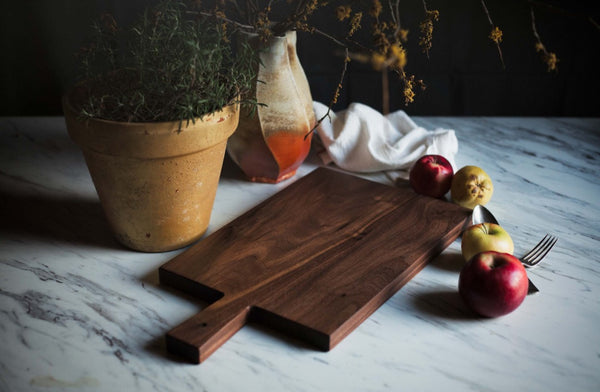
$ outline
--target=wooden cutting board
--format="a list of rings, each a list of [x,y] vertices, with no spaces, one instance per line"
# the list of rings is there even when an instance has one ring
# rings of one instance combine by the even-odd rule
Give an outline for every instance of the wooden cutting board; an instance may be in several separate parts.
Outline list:
[[[320,167],[204,239],[159,268],[160,282],[200,297],[212,303],[195,316],[168,332],[166,338],[167,350],[195,363],[203,361],[247,322],[257,322],[311,343],[322,350],[330,350],[413,277],[431,260],[459,236],[470,217],[470,211],[448,202],[415,194],[409,187],[392,187]]]

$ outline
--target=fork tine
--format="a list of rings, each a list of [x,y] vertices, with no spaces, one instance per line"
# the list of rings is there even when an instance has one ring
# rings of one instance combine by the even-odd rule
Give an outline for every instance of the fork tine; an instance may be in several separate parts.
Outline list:
[[[535,265],[541,261],[550,251],[556,243],[558,239],[557,237],[552,236],[551,240],[550,241],[543,250],[538,256],[536,260],[533,260],[531,264]]]
[[[549,235],[542,245],[538,248],[536,252],[533,253],[529,259],[530,263],[533,264],[537,263],[537,261],[544,257],[548,252],[554,245],[556,242],[556,240],[554,236]]]
[[[556,243],[558,239],[557,237],[550,235],[546,235],[535,247],[522,258],[523,262],[530,266],[533,266],[540,262],[548,253],[553,247]]]
[[[522,261],[527,262],[528,262],[529,258],[533,256],[534,253],[538,251],[541,246],[543,246],[544,242],[548,239],[549,235],[550,234],[546,234],[539,243],[535,245],[532,249],[523,256],[521,258]]]

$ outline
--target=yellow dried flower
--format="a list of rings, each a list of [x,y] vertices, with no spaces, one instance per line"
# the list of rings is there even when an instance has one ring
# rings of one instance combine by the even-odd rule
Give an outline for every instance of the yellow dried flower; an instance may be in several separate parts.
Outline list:
[[[548,68],[548,72],[556,71],[558,70],[557,65],[559,61],[555,53],[551,52],[548,53],[543,56],[543,59],[546,64]]]
[[[501,43],[502,41],[502,37],[503,33],[497,26],[493,28],[489,36],[490,39],[497,44]]]
[[[422,80],[415,80],[415,76],[411,74],[408,78],[403,72],[401,76],[404,86],[402,92],[403,97],[405,105],[414,102],[415,93],[414,90],[418,86],[421,90],[425,90],[425,86]]]
[[[420,28],[422,35],[419,41],[419,45],[420,45],[424,53],[428,53],[432,46],[432,41],[434,22],[439,20],[439,11],[435,10],[427,10],[425,20],[420,24]]]
[[[315,32],[316,28],[312,26],[311,26],[307,23],[298,21],[295,25],[295,29],[298,31],[302,31],[311,33],[311,34]]]
[[[437,10],[427,10],[426,12],[427,18],[431,19],[434,21],[438,21],[439,19],[439,11]]]
[[[370,15],[374,17],[374,18],[378,18],[381,13],[382,9],[382,5],[380,1],[378,0],[373,0],[373,4],[370,10]]]
[[[351,59],[362,63],[367,63],[372,61],[372,55],[361,52],[350,52],[349,55]]]
[[[228,25],[226,21],[225,22],[226,18],[225,12],[221,10],[215,10],[214,13],[217,18],[221,20],[220,27],[222,30],[222,38],[224,42],[230,42],[230,41],[227,35]]]
[[[388,37],[384,31],[388,26],[384,23],[374,23],[372,32],[373,42],[377,50],[383,54],[388,52],[390,44]]]
[[[306,20],[308,16],[315,12],[319,7],[319,0],[312,0],[311,2],[306,5],[303,19]]]
[[[406,79],[406,82],[404,88],[403,93],[405,104],[411,103],[414,102],[415,93],[413,89],[414,88],[414,84],[413,80],[409,79]]]
[[[332,99],[332,104],[336,104],[339,98],[342,87],[342,86],[341,82],[337,87],[335,91],[334,95]]]
[[[342,21],[351,17],[351,7],[347,5],[341,5],[337,7],[336,12],[336,16],[339,21]]]
[[[407,42],[408,40],[408,36],[409,30],[405,29],[399,29],[397,33],[397,36],[399,40],[403,42]]]
[[[543,62],[547,65],[547,72],[554,72],[558,71],[558,65],[559,60],[556,54],[552,52],[548,52],[542,42],[538,40],[535,45],[536,52],[540,52],[541,58]]]
[[[376,71],[380,71],[384,68],[386,61],[386,57],[383,55],[379,53],[374,53],[371,57],[371,62],[372,66]]]
[[[398,43],[395,44],[390,46],[390,55],[394,57],[395,58],[394,65],[400,68],[404,68],[406,66],[407,60],[406,52],[404,48]]]
[[[542,43],[538,41],[535,45],[536,52],[544,52],[546,51],[545,47]]]
[[[363,14],[362,12],[358,12],[353,15],[351,20],[350,23],[350,30],[348,33],[348,37],[351,37],[356,31],[360,29],[361,25],[360,25],[362,18]]]
[[[259,12],[255,25],[256,30],[259,34],[260,38],[263,42],[267,42],[270,37],[272,36],[272,32],[270,28],[271,23],[269,19],[268,12]]]

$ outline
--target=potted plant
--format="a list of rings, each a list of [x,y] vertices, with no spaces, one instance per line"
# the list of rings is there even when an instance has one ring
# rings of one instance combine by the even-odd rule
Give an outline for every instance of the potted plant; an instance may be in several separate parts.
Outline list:
[[[95,39],[80,52],[85,75],[63,98],[63,106],[69,135],[81,148],[106,216],[118,241],[132,249],[151,252],[167,251],[185,246],[199,239],[207,229],[228,139],[236,129],[241,105],[253,104],[238,98],[249,90],[254,76],[254,57],[249,47],[241,46],[234,56],[229,37],[219,24],[189,13],[184,3],[179,1],[167,1],[148,9],[128,30],[120,30],[112,17],[105,15],[95,26]]]

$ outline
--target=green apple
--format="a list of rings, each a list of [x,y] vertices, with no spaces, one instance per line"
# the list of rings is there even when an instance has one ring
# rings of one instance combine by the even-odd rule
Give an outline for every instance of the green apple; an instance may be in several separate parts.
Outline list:
[[[514,245],[512,239],[506,230],[494,223],[483,223],[471,226],[464,231],[461,241],[461,250],[464,258],[467,262],[475,255],[481,252],[488,251],[494,251],[502,253],[507,253],[512,255],[514,250]]]

